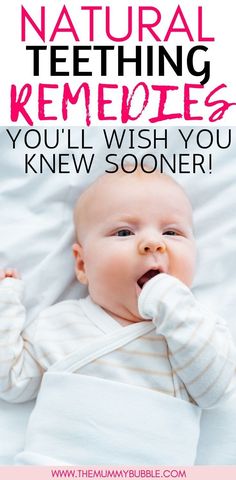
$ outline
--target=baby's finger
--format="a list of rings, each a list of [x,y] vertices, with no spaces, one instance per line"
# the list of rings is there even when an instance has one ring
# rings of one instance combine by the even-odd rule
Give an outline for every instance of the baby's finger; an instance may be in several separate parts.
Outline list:
[[[12,278],[19,279],[20,277],[20,276],[17,270],[12,268],[8,268],[6,269],[5,270],[5,279],[6,277],[8,278]]]
[[[6,269],[5,270],[5,277],[12,277],[13,268],[12,270],[12,268],[8,268]]]
[[[3,280],[5,277],[5,273],[3,269],[0,269],[0,280]]]

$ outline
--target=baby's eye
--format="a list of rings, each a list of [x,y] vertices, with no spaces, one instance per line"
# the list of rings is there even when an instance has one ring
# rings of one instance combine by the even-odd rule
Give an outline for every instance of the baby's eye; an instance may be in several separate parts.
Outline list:
[[[170,230],[163,232],[163,235],[174,236],[178,235],[179,234],[175,231],[173,230]]]
[[[115,236],[124,237],[132,235],[134,235],[134,234],[131,230],[127,229],[121,229],[115,233]]]

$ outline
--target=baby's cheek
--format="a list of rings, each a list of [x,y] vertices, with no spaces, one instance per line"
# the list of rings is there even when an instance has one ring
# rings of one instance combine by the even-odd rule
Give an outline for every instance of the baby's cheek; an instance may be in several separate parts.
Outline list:
[[[170,267],[169,273],[174,276],[180,280],[189,287],[192,285],[195,269],[195,257],[194,253],[191,248],[187,245],[183,246],[178,245],[178,250],[177,247],[171,259],[169,267]]]
[[[107,269],[118,269],[121,265],[124,269],[124,267],[127,263],[128,260],[129,262],[129,257],[124,249],[114,248],[113,248],[110,252],[108,248],[106,254],[105,252],[104,264]]]
[[[192,285],[195,271],[195,263],[191,261],[191,258],[190,261],[185,263],[183,266],[181,273],[181,277],[183,278],[179,278],[189,287],[193,286]]]
[[[102,287],[102,284],[109,285],[110,281],[112,284],[114,280],[119,278],[123,269],[121,261],[115,256],[106,256],[105,258],[103,256],[99,257],[98,256],[91,269],[91,276],[95,282],[96,280]]]
[[[190,288],[192,286],[193,280],[193,274],[192,276],[191,272],[185,272],[185,273],[182,278],[179,279],[186,285],[186,286]]]

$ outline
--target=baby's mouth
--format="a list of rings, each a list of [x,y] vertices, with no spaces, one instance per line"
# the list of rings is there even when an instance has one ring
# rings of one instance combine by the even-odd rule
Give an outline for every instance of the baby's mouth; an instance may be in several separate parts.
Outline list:
[[[143,275],[139,278],[137,282],[140,288],[142,289],[146,282],[147,282],[152,278],[161,273],[162,272],[158,269],[151,269],[148,271]]]

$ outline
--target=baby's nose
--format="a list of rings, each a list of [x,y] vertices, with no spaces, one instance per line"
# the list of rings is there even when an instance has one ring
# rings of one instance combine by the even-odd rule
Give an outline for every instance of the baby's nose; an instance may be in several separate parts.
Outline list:
[[[139,253],[143,255],[156,252],[163,253],[165,252],[166,248],[165,242],[161,239],[144,239],[139,242],[138,247]]]

